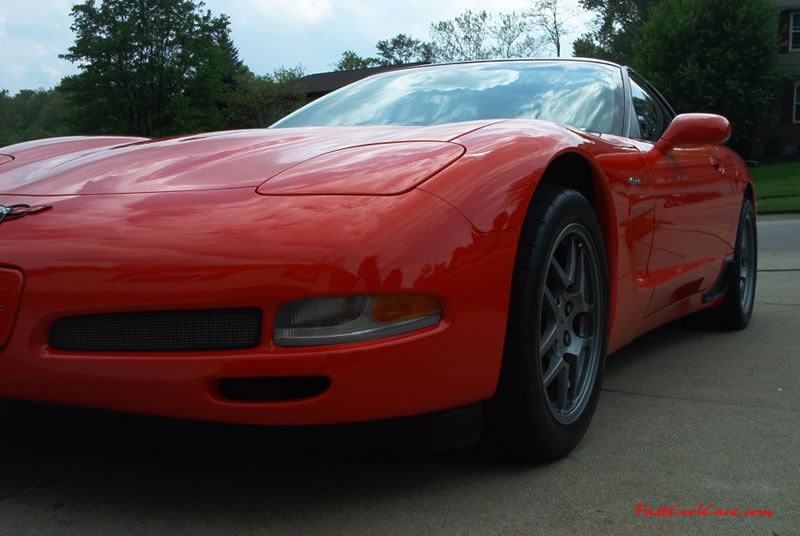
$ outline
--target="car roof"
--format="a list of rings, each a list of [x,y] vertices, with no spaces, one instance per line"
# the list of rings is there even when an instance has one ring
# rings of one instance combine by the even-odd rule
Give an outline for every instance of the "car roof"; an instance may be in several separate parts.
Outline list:
[[[453,65],[478,64],[501,63],[542,62],[556,63],[561,62],[594,63],[619,68],[625,68],[621,65],[610,61],[593,58],[585,58],[581,57],[575,58],[561,58],[544,57],[540,58],[509,58],[485,59],[453,62],[439,63],[433,63],[410,65],[407,67],[400,67],[395,70],[422,69]]]

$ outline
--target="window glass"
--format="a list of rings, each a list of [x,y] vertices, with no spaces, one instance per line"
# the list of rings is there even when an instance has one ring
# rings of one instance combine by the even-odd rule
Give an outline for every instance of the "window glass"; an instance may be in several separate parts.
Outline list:
[[[800,82],[796,82],[794,89],[794,100],[793,121],[795,123],[800,123]]]
[[[495,62],[432,66],[379,74],[345,87],[308,105],[274,125],[279,127],[369,125],[429,125],[453,122],[487,119],[522,118],[547,120],[594,132],[607,133],[621,133],[622,105],[624,101],[621,71],[618,67],[589,62],[564,62],[528,61],[524,62]]]
[[[663,131],[663,117],[656,100],[631,77],[631,88],[634,111],[637,119],[639,130],[639,138],[644,140],[653,141],[657,141]]]
[[[790,50],[800,50],[800,12],[792,12],[790,19]]]

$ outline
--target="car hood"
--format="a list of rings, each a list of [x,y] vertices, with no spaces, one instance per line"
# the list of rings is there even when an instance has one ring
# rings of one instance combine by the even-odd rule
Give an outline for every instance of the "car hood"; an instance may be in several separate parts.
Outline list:
[[[86,137],[23,143],[0,150],[6,157],[0,168],[0,194],[45,196],[52,195],[80,195],[179,191],[250,187],[256,188],[264,182],[297,165],[323,155],[329,160],[339,152],[347,155],[345,149],[401,142],[447,142],[497,121],[474,121],[426,127],[329,127],[283,128],[224,132],[161,140],[150,140],[139,138]],[[434,172],[451,162],[445,156],[439,157],[430,171]],[[417,143],[421,149],[430,150],[431,143]],[[409,163],[414,163],[413,154],[408,156]]]

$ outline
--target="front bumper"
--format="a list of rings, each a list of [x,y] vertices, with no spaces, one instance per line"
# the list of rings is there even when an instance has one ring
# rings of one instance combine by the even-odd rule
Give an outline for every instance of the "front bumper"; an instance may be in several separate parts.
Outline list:
[[[24,286],[9,340],[0,353],[0,396],[188,418],[257,424],[288,425],[354,422],[421,414],[467,405],[493,396],[501,362],[517,231],[479,234],[460,213],[435,196],[417,190],[401,196],[370,197],[348,196],[258,196],[249,188],[223,190],[121,195],[92,195],[50,198],[0,196],[0,204],[51,204],[54,209],[0,226],[0,265],[23,272]],[[61,317],[101,313],[254,307],[262,310],[263,334],[257,347],[245,350],[176,352],[72,352],[55,350],[48,345],[49,328]],[[281,348],[272,343],[272,324],[279,307],[290,301],[306,297],[411,291],[438,296],[443,305],[444,319],[436,326],[408,334],[365,342],[309,348]],[[218,388],[221,379],[325,376],[331,384],[321,395],[293,401],[243,402],[225,398]]]

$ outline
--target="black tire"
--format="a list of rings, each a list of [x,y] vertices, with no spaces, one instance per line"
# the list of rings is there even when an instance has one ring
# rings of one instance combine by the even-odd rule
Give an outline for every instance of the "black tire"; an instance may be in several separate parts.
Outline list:
[[[745,196],[741,209],[738,227],[733,269],[728,282],[728,288],[723,302],[718,306],[712,309],[714,320],[718,327],[731,330],[737,330],[744,329],[749,324],[754,307],[757,270],[757,238],[756,217],[753,202]]]
[[[514,273],[502,372],[497,394],[487,405],[487,438],[505,454],[543,460],[550,460],[565,456],[578,444],[588,428],[596,407],[603,375],[608,334],[608,274],[604,243],[594,212],[585,197],[575,190],[545,185],[538,189],[529,209],[521,234]]]

